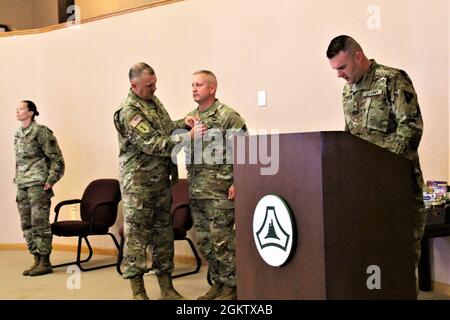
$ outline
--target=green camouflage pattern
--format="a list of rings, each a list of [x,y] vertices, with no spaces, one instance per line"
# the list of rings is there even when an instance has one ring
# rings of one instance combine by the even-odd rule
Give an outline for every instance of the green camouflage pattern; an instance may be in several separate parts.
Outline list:
[[[158,98],[154,97],[152,101],[145,101],[141,99],[130,89],[128,96],[122,103],[120,107],[114,114],[114,123],[118,132],[120,177],[122,191],[131,193],[157,191],[162,190],[170,186],[170,175],[174,184],[178,178],[177,166],[171,162],[171,152],[174,146],[180,142],[180,137],[171,134],[176,129],[185,127],[184,120],[172,121],[166,110]]]
[[[190,150],[186,151],[187,158],[187,168],[190,196],[190,204],[196,232],[198,246],[203,256],[207,259],[212,280],[231,287],[236,286],[235,252],[235,232],[234,201],[228,200],[228,191],[233,182],[232,147],[233,135],[244,134],[247,130],[245,122],[236,111],[216,100],[214,104],[201,113],[197,108],[187,115],[197,117],[209,130],[202,136],[201,148],[196,147],[195,143],[190,144]]]
[[[14,142],[16,161],[16,169],[14,182],[17,186],[17,194],[16,201],[21,222],[21,228],[30,253],[45,255],[50,254],[52,249],[51,245],[52,237],[49,220],[51,203],[51,198],[54,194],[52,189],[45,191],[44,186],[46,183],[52,186],[63,177],[65,169],[65,163],[60,149],[57,140],[50,129],[45,126],[32,121],[27,128],[20,127],[15,133]]]
[[[209,199],[190,199],[190,205],[196,231],[197,243],[200,251],[208,262],[210,276],[212,281],[221,283],[230,287],[236,286],[236,272],[235,255],[236,251],[235,244],[235,229],[234,202],[229,200]]]
[[[174,254],[174,238],[172,226],[172,215],[169,214],[172,201],[172,196],[170,187],[160,191],[145,193],[124,193],[122,196],[124,203],[124,232],[126,241],[124,251],[124,267],[123,278],[129,279],[147,272],[153,267],[157,275],[164,273],[172,273],[174,266],[173,262]],[[152,253],[152,264],[148,262],[147,253],[147,248],[150,248]]]
[[[144,274],[148,271],[146,249],[151,244],[152,250],[153,263],[157,273],[172,272],[174,249],[172,224],[170,211],[171,203],[171,179],[174,184],[178,178],[177,166],[171,162],[171,150],[179,141],[179,137],[171,134],[173,130],[185,127],[184,120],[172,121],[169,114],[156,96],[150,101],[146,101],[140,98],[130,89],[128,95],[114,115],[114,123],[118,132],[119,150],[120,182],[122,197],[124,205],[124,227],[126,243],[124,253],[124,261],[125,267],[123,276],[127,279]]]
[[[53,186],[56,182],[60,180],[64,173],[65,165],[63,157],[56,138],[51,130],[45,126],[32,121],[27,128],[20,127],[15,133],[14,142],[16,161],[16,171],[14,181],[18,188],[23,188],[31,186],[48,184]]]
[[[199,112],[198,108],[188,113],[188,116],[198,116],[200,120],[208,129],[207,133],[203,136],[201,148],[196,148],[196,143],[190,143],[190,150],[186,151],[187,160],[186,165],[189,183],[190,198],[195,199],[227,199],[229,187],[233,184],[232,145],[233,135],[245,133],[247,130],[245,122],[236,111],[216,100],[215,103],[203,112]],[[215,136],[222,138],[218,140],[214,139]]]
[[[345,85],[343,92],[343,102],[346,130],[352,134],[386,149],[412,161],[414,165],[414,178],[413,183],[415,202],[413,217],[415,228],[414,232],[415,248],[415,262],[417,267],[420,256],[420,241],[423,235],[425,223],[425,210],[423,200],[423,187],[424,183],[419,161],[418,150],[423,130],[423,121],[416,93],[412,82],[407,73],[401,70],[377,64],[373,59],[369,70],[358,83]]]
[[[22,231],[27,244],[27,247],[31,254],[49,255],[52,250],[52,236],[49,219],[50,213],[51,198],[54,194],[52,189],[44,190],[44,185],[38,185],[22,188],[18,188],[16,201],[20,217]]]

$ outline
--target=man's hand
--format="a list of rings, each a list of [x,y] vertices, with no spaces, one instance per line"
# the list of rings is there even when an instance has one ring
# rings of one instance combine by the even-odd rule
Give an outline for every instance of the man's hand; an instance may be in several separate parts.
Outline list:
[[[195,125],[196,119],[194,116],[186,116],[184,120],[185,124],[187,127],[191,128]]]
[[[200,122],[197,122],[189,132],[191,137],[191,139],[200,139],[203,135],[208,129],[205,125]]]
[[[45,191],[52,189],[52,185],[51,185],[47,183],[45,183],[44,188]]]
[[[235,191],[234,184],[230,186],[228,194],[228,200],[234,200],[235,195]]]

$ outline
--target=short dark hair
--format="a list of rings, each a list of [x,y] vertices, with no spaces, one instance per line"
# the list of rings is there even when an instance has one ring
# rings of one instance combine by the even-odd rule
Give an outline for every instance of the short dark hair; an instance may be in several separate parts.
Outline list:
[[[154,69],[147,64],[143,62],[139,62],[130,68],[129,73],[129,80],[132,81],[132,80],[140,77],[143,71],[146,71],[150,73],[148,74],[155,75],[155,73]]]
[[[326,54],[329,60],[330,59],[331,59],[335,56],[341,51],[345,52],[349,52],[353,54],[357,51],[362,51],[362,49],[358,42],[351,37],[346,35],[341,35],[336,37],[330,42]]]
[[[33,112],[32,121],[34,120],[35,116],[39,116],[39,111],[38,113],[37,108],[34,102],[29,100],[23,100],[22,102],[26,103],[28,110],[29,111]]]

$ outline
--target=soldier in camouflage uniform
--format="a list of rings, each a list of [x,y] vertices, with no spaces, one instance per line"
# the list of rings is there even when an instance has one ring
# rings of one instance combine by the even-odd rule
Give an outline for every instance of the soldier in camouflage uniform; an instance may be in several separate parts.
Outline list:
[[[235,235],[233,169],[230,145],[233,135],[244,133],[246,129],[245,123],[238,113],[215,98],[217,83],[215,75],[209,71],[203,70],[194,73],[192,87],[194,100],[198,103],[198,107],[187,115],[186,120],[191,126],[195,123],[200,123],[207,126],[208,130],[203,136],[200,147],[196,143],[192,144],[187,152],[187,168],[190,196],[190,203],[199,247],[202,254],[208,261],[210,275],[214,284],[206,294],[197,299],[201,300],[224,299],[236,300],[236,290],[235,257]]]
[[[416,269],[420,256],[420,242],[423,235],[425,223],[425,212],[423,200],[423,179],[419,161],[418,150],[423,130],[423,123],[416,93],[411,80],[405,71],[377,64],[374,60],[367,59],[358,43],[352,38],[348,36],[339,36],[332,40],[328,48],[327,54],[332,68],[337,70],[338,77],[344,78],[347,82],[343,92],[343,101],[346,129],[352,134],[375,144],[412,161],[414,165],[414,177],[413,181],[415,204],[411,218],[414,219],[415,263]]]
[[[17,196],[16,200],[21,221],[21,226],[28,249],[34,257],[34,264],[28,269],[24,271],[22,275],[36,276],[51,273],[52,269],[49,259],[52,249],[52,237],[49,218],[50,213],[51,199],[54,195],[52,188],[55,183],[60,180],[64,173],[65,165],[64,160],[56,139],[51,130],[45,126],[35,122],[34,118],[39,115],[35,104],[31,101],[26,100],[19,103],[17,110],[17,119],[22,122],[22,126],[16,131],[14,141],[16,161],[16,171],[14,181],[17,186]]]
[[[151,269],[147,265],[146,249],[150,245],[152,249],[153,266],[157,276],[161,291],[160,299],[180,299],[184,298],[173,288],[171,276],[174,266],[174,240],[170,210],[172,201],[171,184],[176,182],[178,178],[177,166],[171,162],[171,152],[174,146],[187,137],[172,135],[172,131],[177,128],[185,128],[184,119],[173,122],[163,105],[154,94],[157,80],[154,70],[146,64],[141,62],[133,66],[130,70],[129,75],[131,86],[128,96],[122,103],[114,115],[114,121],[118,134],[120,152],[119,156],[120,168],[120,181],[122,196],[124,204],[124,217],[125,247],[124,258],[125,268],[123,277],[130,280],[134,299],[148,299],[143,280],[143,275]],[[187,131],[184,135],[192,135]]]

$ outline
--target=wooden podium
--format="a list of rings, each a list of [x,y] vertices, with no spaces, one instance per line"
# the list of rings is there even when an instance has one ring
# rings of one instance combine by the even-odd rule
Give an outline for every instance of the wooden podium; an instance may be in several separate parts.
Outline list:
[[[245,137],[245,150],[247,164],[238,164],[237,155],[244,150],[235,145],[234,180],[236,191],[235,201],[238,299],[250,300],[261,299],[416,299],[413,253],[413,227],[412,164],[407,160],[375,145],[343,132],[286,133],[279,135],[279,171],[274,175],[261,175],[261,169],[268,166],[248,163],[251,141],[261,137]],[[253,213],[259,200],[267,194],[275,194],[283,198],[289,205],[295,220],[294,227],[297,233],[292,256],[286,264],[280,267],[273,267],[265,263],[259,254],[253,236]],[[381,289],[369,289],[366,282],[372,274],[367,268],[373,265],[380,267]],[[266,137],[270,150],[276,150],[270,143],[270,137]]]

